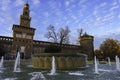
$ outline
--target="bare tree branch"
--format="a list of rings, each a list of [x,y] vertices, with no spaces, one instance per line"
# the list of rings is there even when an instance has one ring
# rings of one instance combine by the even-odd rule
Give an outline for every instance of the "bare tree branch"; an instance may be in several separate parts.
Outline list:
[[[60,42],[58,43],[62,44],[65,43],[63,44],[68,44],[69,40],[69,35],[70,31],[68,27],[65,27],[65,30],[64,28],[60,28],[59,34],[60,38]]]
[[[47,27],[48,32],[45,34],[45,38],[46,36],[49,40],[50,38],[54,40],[54,42],[57,42],[57,34],[56,34],[54,26],[51,25]]]
[[[51,26],[48,26],[47,30],[49,31],[45,34],[45,38],[46,36],[49,40],[50,38],[54,40],[54,42],[57,42],[61,44],[65,43],[63,44],[68,44],[69,42],[69,35],[70,31],[68,27],[65,27],[65,30],[64,28],[60,28],[58,33],[56,32],[54,26],[50,25]]]

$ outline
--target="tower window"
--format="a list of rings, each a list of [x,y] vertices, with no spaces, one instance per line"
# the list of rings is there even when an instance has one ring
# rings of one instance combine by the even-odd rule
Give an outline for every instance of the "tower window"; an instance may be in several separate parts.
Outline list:
[[[26,15],[29,13],[25,12],[25,16]]]

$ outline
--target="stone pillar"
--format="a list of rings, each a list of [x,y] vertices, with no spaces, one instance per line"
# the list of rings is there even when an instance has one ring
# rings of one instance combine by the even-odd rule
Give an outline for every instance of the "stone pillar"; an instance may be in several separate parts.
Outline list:
[[[49,58],[49,57],[44,57],[44,67],[45,69],[51,69],[52,58],[51,57]],[[50,58],[51,58],[51,59]]]
[[[37,55],[36,60],[36,67],[39,68],[39,57]]]
[[[35,68],[38,68],[38,64],[39,60],[38,62],[38,57],[33,57],[33,61],[32,59],[33,62],[32,63]]]
[[[39,68],[42,69],[43,69],[44,65],[44,59],[45,58],[41,57],[39,59]]]
[[[74,67],[72,60],[72,58],[71,57],[67,57],[66,60],[66,69],[70,69]]]
[[[86,66],[86,62],[84,58],[80,57],[79,58],[79,67],[81,67]]]
[[[65,57],[59,57],[58,60],[58,69],[65,69],[66,68],[66,64]]]
[[[79,60],[78,62],[78,57],[73,57],[73,61],[74,63],[73,64],[75,68],[76,66],[76,68],[80,66],[78,66]]]

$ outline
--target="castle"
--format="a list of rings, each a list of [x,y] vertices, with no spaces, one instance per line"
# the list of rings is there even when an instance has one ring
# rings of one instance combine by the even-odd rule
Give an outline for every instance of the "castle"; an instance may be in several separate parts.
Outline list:
[[[30,4],[26,3],[23,8],[22,15],[20,15],[20,24],[18,25],[14,24],[12,28],[13,32],[13,37],[1,36],[0,37],[0,44],[2,47],[6,55],[7,54],[16,55],[17,52],[20,51],[21,57],[25,59],[27,59],[31,58],[31,55],[34,54],[39,54],[43,53],[45,49],[48,45],[53,44],[57,46],[61,46],[57,43],[48,42],[42,41],[34,40],[34,34],[36,29],[31,27],[30,25],[31,21],[29,6],[29,5]],[[62,50],[61,53],[76,53],[80,52],[85,54],[88,55],[89,60],[90,59],[92,59],[93,53],[94,52],[93,41],[94,37],[86,33],[79,37],[79,39],[80,45],[76,45],[64,44],[61,45]]]

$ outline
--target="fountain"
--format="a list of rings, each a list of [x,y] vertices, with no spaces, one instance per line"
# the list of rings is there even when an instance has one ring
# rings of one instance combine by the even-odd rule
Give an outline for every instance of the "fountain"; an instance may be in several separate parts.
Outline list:
[[[51,73],[49,73],[50,74],[52,75],[48,75],[48,70],[47,72],[47,70],[43,70],[40,72],[37,71],[40,69],[36,69],[31,67],[28,68],[28,62],[25,62],[21,64],[25,67],[22,67],[22,70],[25,70],[21,72],[23,73],[14,73],[10,70],[13,68],[13,61],[9,60],[5,62],[5,68],[7,69],[4,69],[4,72],[0,73],[0,80],[120,80],[119,72],[115,69],[115,65],[113,64],[109,67],[112,69],[108,70],[109,68],[107,63],[107,65],[105,64],[100,64],[98,69],[98,66],[98,65],[94,67],[97,67],[97,68],[92,67],[94,66],[94,64],[90,64],[88,68],[86,69],[87,68],[80,70],[82,69],[75,71],[77,70],[73,71],[75,70],[70,71],[66,70],[68,71],[62,71],[60,70],[56,73],[60,75],[53,75],[57,72],[55,72],[55,68],[52,68]],[[51,57],[49,59],[52,63],[51,67],[53,64],[53,60],[55,65],[55,61],[57,64],[56,60],[57,61],[55,56]],[[95,58],[95,63],[97,63],[97,60],[95,56],[94,60]],[[94,72],[93,69],[96,69]],[[19,52],[18,55],[16,56],[19,56]],[[103,70],[100,70],[101,69]]]
[[[34,72],[29,74],[33,76],[30,80],[46,80],[45,76],[40,72]]]
[[[3,64],[4,58],[2,55],[0,63],[0,69],[2,69],[3,68]]]
[[[96,55],[94,58],[95,70],[95,74],[99,74],[98,69],[98,62],[96,58]]]
[[[71,75],[80,76],[84,76],[84,74],[78,71],[76,72],[70,72],[67,74]]]
[[[108,59],[108,63],[110,67],[111,65],[110,57],[106,58]]]
[[[120,71],[120,62],[118,56],[115,57],[116,63],[116,69]]]
[[[56,67],[55,62],[55,58],[56,57],[52,56],[52,67],[51,71],[49,75],[55,75],[56,73]]]
[[[17,57],[15,61],[14,67],[14,71],[12,72],[21,72],[20,67],[20,53],[18,51],[17,56]]]

